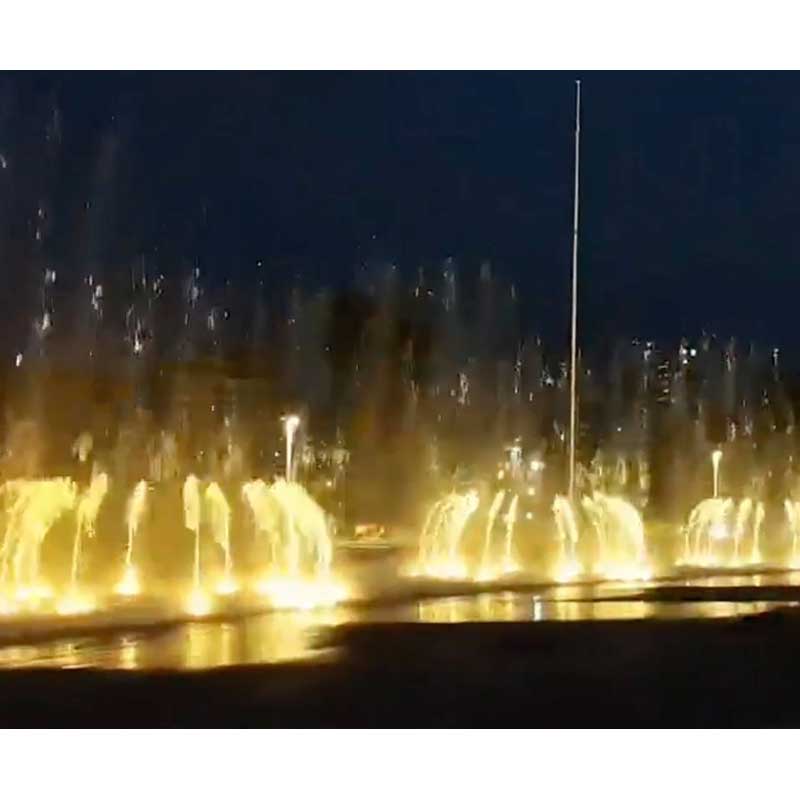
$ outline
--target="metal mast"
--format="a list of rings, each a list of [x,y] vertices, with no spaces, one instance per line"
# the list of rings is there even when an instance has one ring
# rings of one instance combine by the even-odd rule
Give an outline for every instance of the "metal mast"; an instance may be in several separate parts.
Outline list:
[[[569,469],[568,496],[571,501],[574,495],[575,481],[575,462],[577,415],[577,310],[578,266],[577,259],[578,245],[579,201],[580,128],[580,111],[581,89],[580,81],[576,81],[575,153],[574,197],[572,271],[571,310],[570,373],[570,413],[569,436]]]

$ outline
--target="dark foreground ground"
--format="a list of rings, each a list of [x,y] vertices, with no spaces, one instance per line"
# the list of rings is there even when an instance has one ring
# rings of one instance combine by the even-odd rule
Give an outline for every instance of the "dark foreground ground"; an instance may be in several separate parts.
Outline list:
[[[36,670],[0,672],[0,726],[228,727],[269,726],[403,727],[732,726],[800,726],[800,614],[790,609],[753,617],[727,620],[635,621],[568,623],[385,624],[344,626],[330,634],[335,650],[320,661],[186,673],[153,673],[81,670]]]

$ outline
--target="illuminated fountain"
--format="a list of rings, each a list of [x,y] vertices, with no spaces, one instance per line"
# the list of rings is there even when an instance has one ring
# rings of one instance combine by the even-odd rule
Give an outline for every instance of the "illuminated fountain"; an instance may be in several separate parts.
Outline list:
[[[233,575],[233,566],[230,543],[230,527],[231,509],[223,492],[217,482],[212,482],[207,487],[204,495],[206,512],[214,541],[222,549],[224,557],[224,570],[223,577],[217,587],[217,593],[222,594],[231,594],[236,591],[237,585]]]
[[[596,491],[590,496],[585,496],[582,501],[583,506],[597,533],[597,546],[598,560],[593,571],[609,579],[638,580],[648,579],[650,575],[647,559],[644,524],[640,513],[632,504],[623,498]]]
[[[280,526],[279,522],[280,510],[277,501],[271,493],[268,484],[260,478],[246,483],[242,486],[242,496],[251,510],[257,538],[265,541],[269,551],[269,563],[273,565],[277,564],[279,559],[280,537]]]
[[[696,505],[690,514],[687,523],[684,527],[684,563],[702,566],[711,566],[719,562],[714,556],[712,544],[715,542],[722,542],[731,536],[728,519],[735,506],[731,498],[706,498]]]
[[[109,483],[107,473],[98,471],[93,477],[89,486],[80,496],[77,503],[75,533],[73,543],[70,585],[68,594],[58,605],[59,612],[65,614],[88,612],[93,608],[93,602],[85,593],[80,592],[79,585],[84,537],[94,538],[97,517],[102,503],[107,493]]]
[[[499,335],[472,337],[473,319],[462,317],[452,271],[445,272],[445,290],[421,274],[413,296],[368,283],[377,300],[358,329],[358,353],[352,369],[339,370],[339,299],[322,292],[312,309],[297,292],[284,331],[261,331],[251,342],[255,352],[276,355],[276,369],[239,371],[239,342],[223,340],[247,330],[249,317],[232,308],[241,287],[227,286],[224,293],[202,289],[199,268],[193,266],[180,315],[143,258],[120,285],[131,371],[98,369],[100,359],[119,351],[104,344],[122,320],[101,326],[102,315],[116,306],[89,274],[92,317],[79,327],[91,337],[77,347],[56,332],[55,271],[45,269],[41,309],[36,311],[33,346],[9,348],[7,371],[21,383],[20,391],[4,391],[10,425],[0,452],[0,470],[11,479],[1,489],[5,528],[0,531],[0,578],[8,599],[45,593],[51,555],[62,558],[51,580],[68,594],[54,606],[71,614],[102,603],[99,586],[112,585],[125,596],[182,584],[190,613],[205,614],[226,596],[253,585],[275,606],[334,603],[343,594],[333,579],[334,523],[310,493],[317,486],[321,503],[345,517],[388,531],[380,544],[388,550],[405,542],[404,528],[415,498],[447,479],[503,483],[480,501],[477,490],[450,490],[432,506],[420,534],[414,572],[435,578],[491,581],[516,572],[524,553],[536,566],[552,560],[559,581],[587,575],[617,579],[646,578],[655,559],[674,547],[685,563],[717,568],[761,563],[767,496],[796,496],[786,482],[798,479],[790,454],[797,439],[780,400],[776,371],[764,386],[758,360],[737,374],[729,357],[723,378],[709,341],[701,357],[682,343],[677,362],[647,345],[616,362],[608,383],[589,352],[556,375],[539,347],[520,340],[516,317],[516,291],[497,291],[489,267],[481,268],[479,329]],[[100,572],[102,547],[88,570],[89,543],[116,490],[128,532],[123,565],[113,561],[94,587],[88,579]],[[680,535],[667,521],[694,487],[679,482],[699,469],[708,497],[692,509]],[[273,443],[264,441],[263,413],[290,397],[304,404],[282,418]],[[785,501],[793,564],[800,566],[800,501]],[[585,386],[603,400],[576,430],[577,389]],[[385,398],[396,395],[402,430],[376,424]],[[281,478],[234,483],[274,456]],[[151,489],[159,512],[158,537],[141,536]],[[66,461],[80,478],[77,488],[68,478],[32,480]],[[240,560],[238,521],[242,510],[256,532]],[[395,310],[402,314],[403,348],[391,346]],[[346,430],[353,430],[353,484],[347,468]],[[417,461],[425,446],[431,447],[430,483]],[[725,433],[709,441],[709,420],[726,420]],[[409,490],[403,498],[381,483],[381,473]],[[315,451],[304,425],[321,416]],[[73,386],[76,398],[64,403],[51,386]],[[84,478],[95,457],[104,459],[104,471]],[[576,440],[593,467],[573,460]],[[102,543],[116,541],[114,527],[97,532]],[[63,354],[87,359],[61,370]],[[569,481],[559,461],[571,448]],[[152,562],[164,578],[150,580],[145,567]],[[173,328],[172,313],[180,347],[162,337]],[[584,427],[600,426],[583,439],[575,435]],[[653,528],[647,532],[640,511],[645,507]],[[425,342],[425,365],[419,363],[418,342]],[[252,556],[254,575],[239,572]],[[169,524],[182,510],[184,526]],[[569,391],[572,422],[565,426]],[[519,514],[539,523],[520,525]],[[369,475],[369,459],[382,468]],[[523,529],[530,541],[514,540]]]
[[[82,552],[82,540],[84,535],[93,538],[95,534],[95,526],[100,507],[108,490],[108,475],[104,472],[99,472],[93,478],[89,486],[79,497],[76,514],[76,529],[73,548],[71,575],[71,588],[76,591],[79,577]]]
[[[44,480],[12,480],[1,486],[6,515],[6,528],[0,558],[0,585],[11,587],[17,601],[36,601],[52,594],[42,581],[41,570],[41,550],[45,539],[52,527],[61,516],[75,507],[77,496],[77,485],[70,478],[55,478]]]
[[[479,497],[477,491],[471,489],[464,493],[452,492],[435,503],[428,515],[421,533],[416,571],[432,577],[453,579],[468,577],[468,571],[463,555],[459,548],[467,523],[479,506]]]
[[[684,542],[682,563],[705,567],[720,566],[740,566],[746,564],[760,564],[762,560],[760,542],[765,514],[764,504],[760,501],[756,502],[749,498],[743,499],[737,506],[731,498],[717,498],[704,499],[693,509],[683,530]],[[743,553],[743,542],[748,535],[752,539],[749,554],[745,557]]]
[[[506,497],[506,492],[502,490],[496,493],[488,512],[484,538],[484,542],[481,561],[477,576],[479,580],[487,581],[518,571],[519,567],[513,555],[513,544],[514,532],[517,519],[518,496],[514,494],[509,503],[506,513],[502,516],[503,532],[502,552],[498,554],[496,546],[493,541],[497,518]]]
[[[505,530],[504,549],[502,565],[502,569],[504,573],[510,573],[518,571],[519,567],[513,556],[513,543],[514,531],[517,519],[518,496],[514,495],[504,518]]]
[[[492,539],[496,518],[505,497],[505,490],[500,490],[495,495],[488,511],[484,537],[484,543],[480,571],[479,576],[484,579],[490,579],[495,574],[491,564],[492,552]]]
[[[763,561],[760,544],[761,533],[765,516],[765,509],[762,502],[757,502],[756,507],[753,525],[753,535],[750,559],[750,564],[759,564]]]
[[[223,575],[216,588],[217,594],[228,595],[237,592],[238,584],[234,577],[230,541],[230,529],[231,509],[222,489],[216,482],[211,482],[202,493],[199,478],[191,473],[184,481],[182,489],[182,497],[185,527],[192,532],[194,541],[193,554],[192,589],[185,608],[194,615],[201,616],[211,610],[211,600],[203,586],[201,571],[201,531],[204,520],[211,532],[214,542],[222,549],[224,561]]]
[[[331,572],[333,552],[333,541],[328,520],[324,511],[299,483],[279,479],[270,485],[261,480],[250,481],[243,486],[242,495],[250,508],[258,537],[266,541],[269,557],[265,577],[258,583],[258,591],[278,607],[309,607],[333,604],[344,597],[344,589],[334,581]]]
[[[749,525],[753,510],[753,503],[750,498],[746,498],[738,505],[733,531],[733,552],[732,561],[734,565],[739,563],[741,558],[741,543]]]
[[[713,477],[713,498],[718,498],[719,494],[719,483],[720,465],[722,457],[722,450],[716,449],[711,454]]]
[[[77,457],[80,463],[85,463],[88,459],[93,447],[93,436],[88,432],[84,430],[77,438],[73,444],[72,449],[73,455]]]
[[[561,495],[556,495],[552,506],[559,542],[559,555],[556,570],[556,578],[560,581],[568,581],[578,576],[582,571],[577,555],[577,547],[579,540],[579,531],[573,507],[567,498]]]
[[[125,553],[125,563],[123,576],[115,588],[116,593],[125,596],[134,596],[139,594],[141,590],[138,572],[134,558],[134,549],[136,537],[147,506],[148,483],[144,480],[140,480],[133,489],[126,506],[127,541]]]
[[[193,572],[192,591],[187,602],[187,609],[190,613],[200,616],[206,614],[210,609],[210,600],[203,590],[201,583],[201,563],[200,534],[202,507],[199,481],[195,475],[191,474],[186,477],[182,489],[182,495],[185,527],[193,533],[194,543]]]
[[[298,416],[294,415],[289,415],[284,420],[284,429],[286,448],[286,455],[285,478],[287,482],[293,481],[293,446],[295,434],[300,424],[300,420]]]
[[[790,565],[795,568],[800,566],[800,501],[787,499],[784,501],[784,505],[790,531],[792,535],[792,543],[790,561]]]

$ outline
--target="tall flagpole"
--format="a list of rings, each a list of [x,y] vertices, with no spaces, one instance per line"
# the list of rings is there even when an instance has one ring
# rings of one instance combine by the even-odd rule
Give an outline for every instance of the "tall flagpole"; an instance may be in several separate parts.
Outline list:
[[[575,462],[577,415],[577,307],[578,267],[577,259],[578,247],[579,199],[580,119],[580,111],[581,89],[580,81],[576,81],[575,155],[574,196],[572,271],[571,312],[570,371],[570,414],[569,437],[569,471],[568,496],[571,501],[574,497],[575,479]]]

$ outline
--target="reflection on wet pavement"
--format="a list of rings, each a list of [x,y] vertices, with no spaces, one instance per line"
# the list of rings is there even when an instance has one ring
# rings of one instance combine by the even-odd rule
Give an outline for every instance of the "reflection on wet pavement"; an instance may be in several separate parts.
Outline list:
[[[242,664],[275,663],[337,655],[319,646],[319,633],[326,628],[346,623],[393,622],[445,623],[515,621],[583,621],[587,620],[709,618],[760,613],[782,605],[774,602],[660,602],[637,599],[612,599],[643,590],[642,584],[626,585],[619,584],[598,586],[560,586],[537,593],[523,592],[488,593],[474,596],[430,599],[384,607],[344,607],[314,611],[269,613],[230,621],[190,622],[164,632],[76,637],[32,645],[0,647],[0,669],[40,667],[145,670],[195,670]],[[708,586],[755,585],[754,576],[729,576],[682,581],[677,585]],[[786,585],[786,575],[781,575],[778,582]],[[774,576],[756,576],[769,580]]]

